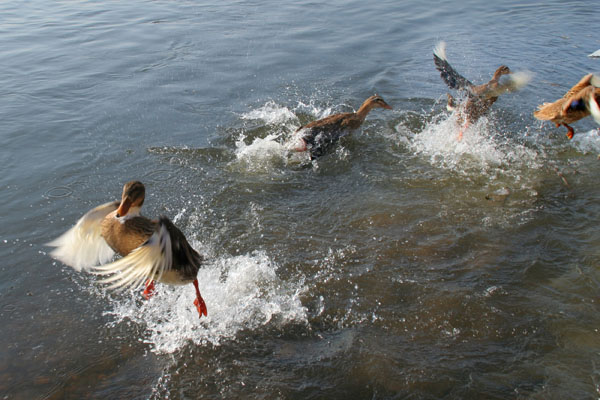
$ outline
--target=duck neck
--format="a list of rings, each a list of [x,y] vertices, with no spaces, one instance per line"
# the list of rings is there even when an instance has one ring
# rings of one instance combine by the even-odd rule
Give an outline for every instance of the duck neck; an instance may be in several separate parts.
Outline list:
[[[140,207],[131,207],[126,215],[124,216],[117,217],[118,221],[122,223],[132,218],[140,216],[140,211],[141,211]]]
[[[355,114],[360,121],[364,121],[366,117],[373,107],[372,106],[370,102],[366,101],[361,106]]]

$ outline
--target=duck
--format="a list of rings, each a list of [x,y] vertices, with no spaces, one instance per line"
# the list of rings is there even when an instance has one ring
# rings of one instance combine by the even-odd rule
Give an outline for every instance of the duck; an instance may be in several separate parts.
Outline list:
[[[580,81],[571,88],[567,92],[563,97],[551,103],[544,103],[532,114],[539,120],[547,120],[555,123],[558,128],[561,124],[568,129],[566,135],[568,139],[572,139],[574,135],[574,129],[569,124],[577,121],[591,115],[598,124],[600,124],[600,111],[597,104],[600,100],[600,77],[590,73],[580,79]]]
[[[143,296],[148,300],[155,290],[154,281],[174,285],[194,284],[196,294],[195,305],[200,317],[207,316],[207,306],[199,290],[197,274],[204,259],[188,242],[184,234],[166,217],[162,216],[154,221],[139,214],[145,198],[145,185],[139,181],[131,181],[124,184],[121,201],[113,201],[100,205],[89,211],[70,229],[47,245],[54,248],[50,253],[51,257],[79,271],[88,271],[101,276],[100,282],[110,284],[109,289],[137,288],[146,280]],[[122,258],[107,264],[117,252]]]
[[[300,152],[308,151],[312,160],[324,155],[332,149],[341,137],[360,127],[371,110],[375,108],[392,109],[392,107],[380,96],[376,94],[366,99],[356,112],[348,112],[335,114],[309,123],[300,127],[295,131],[295,135],[300,135],[296,144],[294,145],[293,150]]]
[[[474,84],[456,71],[448,61],[446,54],[446,45],[443,41],[438,43],[434,49],[433,56],[435,67],[440,73],[442,80],[446,83],[449,88],[463,92],[466,97],[465,101],[459,104],[451,94],[447,94],[447,110],[453,111],[460,107],[459,111],[458,122],[462,127],[459,133],[458,141],[462,139],[463,132],[470,124],[475,122],[481,117],[486,114],[501,94],[515,91],[526,85],[530,79],[530,74],[525,72],[512,72],[508,66],[504,65],[499,66],[494,73],[490,81],[479,85]]]

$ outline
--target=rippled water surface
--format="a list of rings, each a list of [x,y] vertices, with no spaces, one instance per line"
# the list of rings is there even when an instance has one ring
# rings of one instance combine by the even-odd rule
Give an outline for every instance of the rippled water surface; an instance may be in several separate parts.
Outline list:
[[[0,139],[0,201],[2,213],[0,228],[0,398],[9,399],[151,398],[372,399],[490,398],[587,399],[600,396],[599,309],[600,134],[591,119],[575,122],[576,138],[567,141],[564,130],[532,119],[537,104],[559,98],[586,73],[600,70],[600,61],[587,55],[600,48],[598,15],[587,2],[552,1],[540,3],[424,2],[188,2],[184,1],[52,2],[33,0],[0,4]],[[93,276],[78,273],[49,257],[44,244],[69,229],[85,211],[119,197],[124,181],[141,179],[148,187],[144,214],[170,216],[208,261],[198,275],[209,318],[198,319],[192,286],[172,287],[157,284],[157,295],[145,302],[139,292],[107,293]],[[529,85],[519,92],[502,96],[489,115],[470,126],[459,143],[456,116],[445,111],[447,88],[432,64],[432,48],[445,39],[450,62],[475,83],[487,80],[499,64],[535,74]],[[304,123],[337,112],[356,110],[373,92],[381,95],[394,110],[373,109],[360,131],[343,138],[335,151],[315,162],[288,150],[294,131]]]

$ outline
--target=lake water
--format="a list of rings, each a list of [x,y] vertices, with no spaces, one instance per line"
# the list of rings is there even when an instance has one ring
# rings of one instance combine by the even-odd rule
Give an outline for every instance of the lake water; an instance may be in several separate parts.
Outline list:
[[[600,48],[598,14],[589,2],[439,2],[401,1],[195,2],[190,1],[54,2],[35,0],[0,4],[0,163],[1,222],[0,229],[0,397],[4,399],[193,399],[197,398],[318,399],[462,398],[591,399],[600,396],[600,238],[599,131],[590,118],[575,123],[576,138],[567,141],[564,128],[534,120],[532,113],[539,103],[559,98],[586,73],[600,70],[600,60],[586,56]],[[122,185],[133,178],[146,183],[145,216],[170,216],[208,261],[198,275],[209,316],[200,320],[193,306],[194,288],[157,285],[157,295],[145,302],[139,292],[107,293],[94,276],[79,273],[49,258],[45,244],[67,230],[91,207],[120,198]],[[468,129],[462,141],[456,141],[456,116],[445,111],[446,88],[432,62],[432,48],[445,39],[449,61],[472,82],[485,82],[500,64],[535,74],[528,87],[501,97],[488,115]],[[360,130],[342,140],[335,152],[312,163],[287,151],[285,143],[299,125],[335,112],[356,110],[374,92],[382,96],[395,110],[374,109]]]

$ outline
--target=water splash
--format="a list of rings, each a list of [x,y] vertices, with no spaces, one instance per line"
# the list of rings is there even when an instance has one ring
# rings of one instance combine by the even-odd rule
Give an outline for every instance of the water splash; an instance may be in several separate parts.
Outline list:
[[[537,161],[538,155],[536,151],[512,140],[508,135],[504,135],[497,131],[491,119],[487,117],[483,117],[463,131],[463,140],[458,140],[460,129],[455,112],[447,116],[442,114],[425,126],[423,131],[414,136],[413,140],[409,141],[409,145],[416,153],[429,158],[430,164],[462,173],[487,174],[491,168],[504,167],[519,170],[523,168],[538,168],[542,166]],[[401,131],[404,127],[398,126],[396,130]]]
[[[265,138],[255,138],[251,144],[246,144],[245,140],[245,136],[241,135],[236,142],[236,150],[235,148],[236,162],[244,169],[250,171],[269,171],[273,165],[280,164],[285,164],[287,159],[288,148],[283,144],[279,140],[281,133],[267,135]]]
[[[300,125],[298,118],[293,110],[287,107],[279,105],[271,100],[265,104],[240,116],[241,120],[258,121],[262,127],[266,125],[267,135],[253,138],[248,144],[250,134],[245,131],[239,135],[235,143],[236,165],[245,171],[252,172],[272,172],[274,166],[280,166],[300,164],[306,162],[309,158],[307,154],[294,151],[297,139],[295,132]],[[307,110],[318,118],[323,114],[327,114],[331,109],[320,110],[310,105],[298,103],[296,109],[303,112]]]
[[[573,138],[570,142],[577,150],[584,154],[593,153],[600,153],[600,129],[593,129],[587,132],[577,132]]]
[[[267,124],[274,125],[278,125],[287,124],[291,122],[298,124],[298,119],[294,113],[286,107],[278,105],[273,101],[266,102],[266,104],[259,108],[248,112],[241,115],[240,118],[244,120],[260,120]]]
[[[276,273],[278,266],[263,252],[256,252],[249,255],[219,258],[207,265],[198,272],[198,279],[202,295],[208,305],[208,317],[200,319],[193,303],[195,296],[192,285],[178,286],[157,285],[157,293],[149,300],[139,305],[139,293],[134,293],[116,303],[113,310],[107,313],[115,318],[111,324],[117,324],[126,320],[131,320],[146,327],[145,342],[151,344],[152,350],[158,353],[173,353],[189,342],[199,345],[209,344],[218,345],[225,340],[232,339],[242,330],[254,330],[269,324],[281,326],[291,323],[307,323],[307,310],[300,301],[300,297],[306,290],[303,282],[290,282],[280,279]]]

